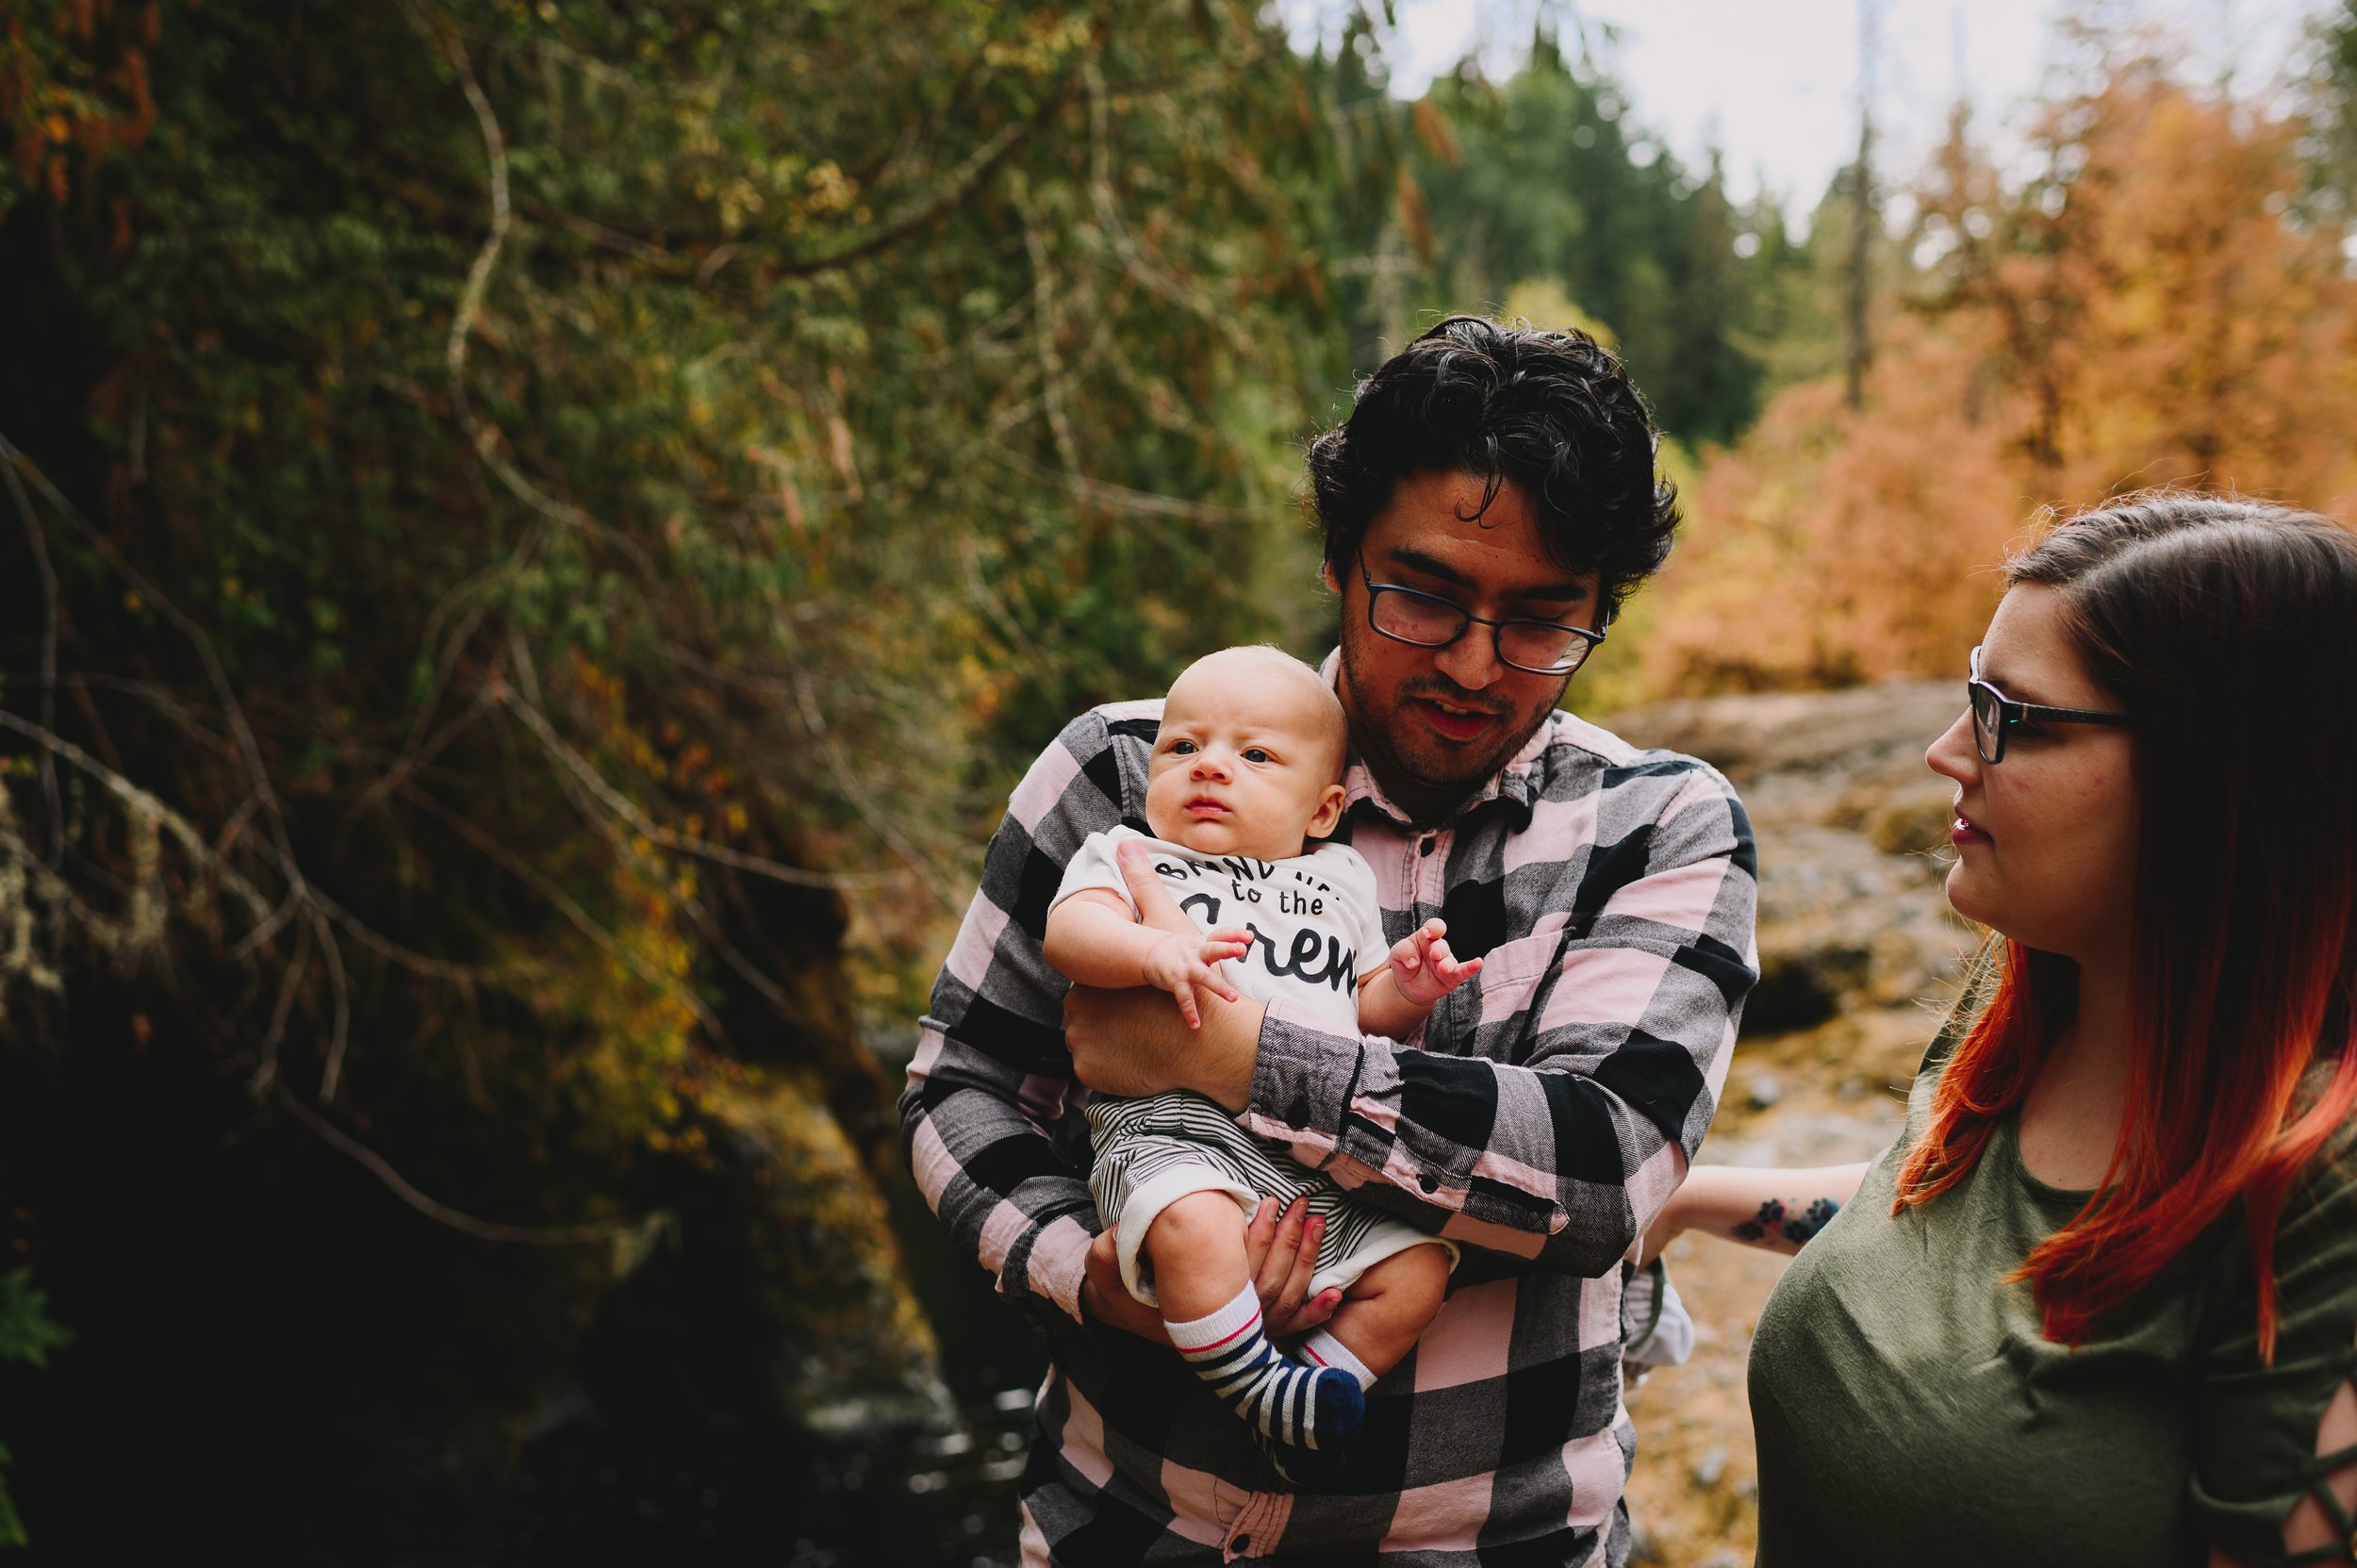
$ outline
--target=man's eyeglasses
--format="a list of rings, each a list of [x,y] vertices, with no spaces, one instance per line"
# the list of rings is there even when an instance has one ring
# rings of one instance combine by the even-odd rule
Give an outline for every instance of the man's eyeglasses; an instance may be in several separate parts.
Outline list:
[[[2128,725],[2133,719],[2124,714],[2032,704],[2005,698],[1998,689],[1981,678],[1982,649],[1975,646],[1970,654],[1968,692],[1976,749],[1983,761],[1993,766],[2003,761],[2008,734],[2024,723],[2069,723]]]
[[[1374,582],[1360,554],[1358,560],[1368,595],[1367,612],[1370,627],[1384,637],[1419,647],[1439,648],[1454,644],[1473,624],[1492,627],[1496,658],[1508,668],[1531,673],[1565,676],[1577,669],[1596,645],[1605,639],[1605,632],[1535,619],[1496,620],[1475,616],[1447,599],[1397,585]]]

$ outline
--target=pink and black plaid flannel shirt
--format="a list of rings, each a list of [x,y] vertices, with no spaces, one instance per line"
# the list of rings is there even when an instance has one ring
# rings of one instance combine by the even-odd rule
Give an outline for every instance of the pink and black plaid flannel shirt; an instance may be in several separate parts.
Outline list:
[[[1049,1334],[1053,1363],[1037,1403],[1039,1436],[1021,1483],[1026,1560],[1079,1567],[1261,1559],[1386,1568],[1624,1563],[1629,1536],[1620,1501],[1635,1445],[1619,1382],[1621,1262],[1703,1140],[1723,1082],[1741,1002],[1756,975],[1755,850],[1746,814],[1723,777],[1691,757],[1638,750],[1572,715],[1557,711],[1491,784],[1437,830],[1419,829],[1388,803],[1354,755],[1342,836],[1373,866],[1391,941],[1439,914],[1456,952],[1487,961],[1408,1041],[1330,1033],[1271,1007],[1244,1124],[1379,1208],[1465,1246],[1447,1302],[1408,1360],[1374,1387],[1341,1483],[1316,1494],[1286,1490],[1239,1421],[1216,1403],[1172,1352],[1080,1318],[1084,1253],[1100,1225],[1086,1185],[1089,1147],[1060,1027],[1065,982],[1041,956],[1045,920],[1064,865],[1090,833],[1142,820],[1160,700],[1108,705],[1077,718],[1029,770],[989,848],[982,881],[935,988],[901,1103],[905,1143],[921,1190],[954,1237]]]

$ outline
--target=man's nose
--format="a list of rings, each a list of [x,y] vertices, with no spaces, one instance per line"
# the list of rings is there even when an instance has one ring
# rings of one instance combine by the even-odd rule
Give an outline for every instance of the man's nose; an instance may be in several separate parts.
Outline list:
[[[1492,628],[1474,624],[1455,641],[1435,652],[1436,668],[1463,689],[1470,691],[1481,690],[1500,679],[1507,668],[1497,657]]]

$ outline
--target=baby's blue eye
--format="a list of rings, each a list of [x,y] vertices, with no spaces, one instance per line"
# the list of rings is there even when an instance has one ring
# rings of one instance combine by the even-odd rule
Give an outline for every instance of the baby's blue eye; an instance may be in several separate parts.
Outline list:
[[[1197,749],[1195,743],[1189,740],[1181,739],[1174,742],[1171,749],[1174,754],[1191,754]]]
[[[1271,760],[1270,755],[1263,748],[1248,748],[1243,753],[1245,760],[1257,764],[1265,763]]]

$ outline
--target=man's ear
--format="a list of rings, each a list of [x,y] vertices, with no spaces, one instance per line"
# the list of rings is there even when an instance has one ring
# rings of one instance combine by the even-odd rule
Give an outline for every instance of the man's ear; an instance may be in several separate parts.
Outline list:
[[[1321,580],[1329,590],[1339,595],[1342,590],[1333,561],[1329,558],[1322,563],[1320,573]]]
[[[1343,785],[1336,784],[1327,786],[1320,801],[1317,811],[1308,825],[1307,835],[1311,838],[1322,839],[1327,837],[1337,826],[1348,796]]]

